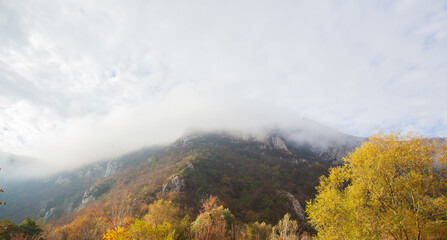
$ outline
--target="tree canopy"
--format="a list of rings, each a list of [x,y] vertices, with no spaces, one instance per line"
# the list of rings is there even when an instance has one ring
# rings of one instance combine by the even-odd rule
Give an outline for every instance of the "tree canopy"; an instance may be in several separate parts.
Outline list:
[[[346,157],[344,165],[330,169],[329,175],[320,178],[320,184],[317,188],[318,192],[314,200],[308,201],[307,212],[312,223],[318,231],[318,239],[446,239],[447,233],[447,186],[446,173],[447,153],[445,141],[438,141],[411,134],[405,135],[396,133],[391,135],[378,134],[373,136],[366,142]]]

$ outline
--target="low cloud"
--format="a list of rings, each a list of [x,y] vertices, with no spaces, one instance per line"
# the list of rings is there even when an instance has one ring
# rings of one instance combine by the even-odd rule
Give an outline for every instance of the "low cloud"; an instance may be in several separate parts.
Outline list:
[[[189,129],[231,129],[250,130],[275,125],[299,127],[303,116],[351,135],[366,136],[380,130],[416,130],[430,136],[447,136],[447,107],[445,100],[447,61],[444,55],[447,50],[447,12],[444,1],[433,1],[429,4],[415,1],[328,3],[289,1],[223,1],[165,2],[143,1],[121,2],[95,2],[82,0],[60,2],[0,1],[0,151],[39,157],[56,168],[79,164],[113,156],[142,146],[173,141]]]
[[[249,103],[235,99],[223,99],[210,96],[206,97],[194,97],[195,92],[193,91],[185,95],[174,92],[162,100],[146,101],[136,105],[121,107],[104,115],[93,114],[79,119],[72,119],[64,123],[62,127],[48,132],[37,141],[31,145],[31,149],[34,154],[56,168],[63,168],[68,162],[72,166],[79,166],[92,161],[114,157],[120,154],[146,146],[164,144],[168,144],[190,131],[210,131],[229,130],[245,134],[255,134],[261,130],[278,126],[292,126],[296,127],[304,120],[297,114],[293,114],[285,109],[279,109],[266,103],[261,110],[255,102]]]

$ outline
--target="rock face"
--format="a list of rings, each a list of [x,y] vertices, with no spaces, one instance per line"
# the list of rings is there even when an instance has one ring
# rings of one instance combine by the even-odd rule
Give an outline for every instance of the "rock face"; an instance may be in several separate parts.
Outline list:
[[[175,176],[170,177],[169,182],[163,185],[162,193],[175,192],[179,192],[183,191],[185,187],[185,183],[184,179],[183,179],[177,175],[173,175]]]
[[[160,147],[149,147],[111,159],[93,163],[87,165],[73,170],[68,169],[65,171],[40,177],[40,173],[32,173],[38,168],[33,165],[36,161],[26,157],[16,156],[0,152],[0,166],[5,169],[8,165],[8,171],[0,171],[2,187],[8,190],[8,194],[1,195],[10,207],[1,209],[0,214],[0,219],[8,217],[14,222],[19,223],[28,216],[34,218],[42,218],[48,220],[55,220],[67,213],[78,210],[84,204],[95,200],[101,193],[109,191],[106,185],[94,192],[88,191],[99,180],[110,177],[120,170],[137,165],[147,159],[160,149]],[[6,173],[12,176],[26,176],[30,178],[12,179],[4,178]],[[20,174],[22,170],[26,170],[26,175]],[[31,198],[28,196],[38,196]]]
[[[343,163],[343,158],[346,156],[353,150],[360,145],[360,143],[358,144],[352,145],[338,146],[320,147],[312,148],[312,152],[316,153],[317,158],[322,159],[335,165],[338,165]]]
[[[96,200],[93,194],[92,189],[93,191],[93,185],[91,188],[84,193],[81,204],[81,207],[88,203],[92,202]]]
[[[290,203],[290,207],[292,208],[294,212],[298,217],[299,222],[302,224],[306,222],[305,216],[305,212],[304,210],[297,199],[290,193],[288,192],[280,192],[280,194],[288,199]]]
[[[277,149],[282,150],[288,153],[291,153],[286,144],[280,137],[276,136],[269,138],[269,142],[274,149]]]
[[[48,221],[53,219],[55,214],[56,210],[55,208],[51,208],[50,210],[46,212],[43,218],[44,222],[48,222]]]
[[[117,170],[119,166],[117,162],[108,162],[107,165],[104,176],[104,178],[108,177],[114,174]]]
[[[55,184],[61,184],[70,183],[70,178],[68,177],[58,176],[57,181],[56,179]]]
[[[185,146],[189,144],[194,140],[200,138],[200,135],[198,134],[186,134],[177,140],[173,145],[176,146]]]

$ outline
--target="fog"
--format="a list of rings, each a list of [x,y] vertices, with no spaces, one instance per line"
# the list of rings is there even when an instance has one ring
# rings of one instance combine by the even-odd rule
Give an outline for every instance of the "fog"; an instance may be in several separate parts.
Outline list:
[[[447,65],[447,12],[444,1],[421,2],[404,0],[364,3],[355,2],[275,1],[91,1],[85,0],[57,2],[26,1],[0,1],[0,151],[33,158],[48,171],[71,168],[154,144],[168,144],[189,131],[227,130],[240,133],[257,135],[270,128],[295,129],[312,129],[316,126],[303,119],[310,119],[344,133],[357,136],[368,136],[377,131],[412,130],[428,136],[447,136],[447,107],[445,100]],[[298,139],[309,138],[311,134],[301,132]]]
[[[38,142],[31,146],[32,151],[49,165],[55,168],[65,168],[69,162],[71,166],[77,166],[100,159],[112,158],[129,151],[135,150],[145,146],[169,144],[186,134],[193,132],[222,131],[262,138],[267,130],[280,127],[285,128],[289,127],[293,129],[300,128],[301,124],[307,121],[297,114],[292,114],[286,109],[279,109],[266,104],[262,110],[252,105],[240,102],[235,99],[225,99],[225,104],[216,99],[209,98],[205,101],[191,97],[183,99],[182,96],[175,95],[172,99],[161,102],[145,102],[135,106],[126,106],[106,115],[91,115],[75,122],[68,122],[65,128],[46,133]]]

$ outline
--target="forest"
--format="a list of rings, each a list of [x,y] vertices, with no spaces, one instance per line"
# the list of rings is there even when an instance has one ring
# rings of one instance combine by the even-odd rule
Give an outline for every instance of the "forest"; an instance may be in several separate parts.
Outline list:
[[[319,164],[298,164],[299,171],[287,163],[288,159],[277,152],[268,157],[275,156],[279,162],[265,160],[254,151],[247,151],[252,145],[238,145],[240,149],[235,151],[224,151],[234,143],[225,138],[207,142],[209,146],[202,142],[188,148],[168,149],[158,156],[158,160],[146,162],[148,168],[137,167],[123,171],[110,178],[98,182],[96,186],[103,186],[104,191],[95,202],[56,221],[48,223],[28,218],[18,226],[5,218],[0,223],[0,234],[3,239],[104,239],[108,240],[129,239],[196,239],[200,240],[223,239],[259,240],[340,239],[447,239],[447,149],[445,140],[427,139],[417,135],[394,133],[389,135],[379,134],[372,136],[359,147],[346,156],[342,165],[325,168]],[[288,206],[286,197],[274,198],[276,188],[296,194],[293,189],[305,187],[299,200],[305,207],[306,219],[302,220]],[[184,177],[188,184],[182,191],[159,191],[172,174]],[[272,190],[260,191],[255,185],[270,183]],[[301,180],[290,183],[295,175],[305,175],[308,182]],[[249,171],[254,165],[254,161],[261,161],[265,166]],[[245,153],[245,161],[230,161],[240,157],[238,151]],[[236,175],[236,171],[244,171],[245,175]],[[263,178],[271,179],[266,182],[259,182]],[[223,157],[229,161],[220,161]]]

